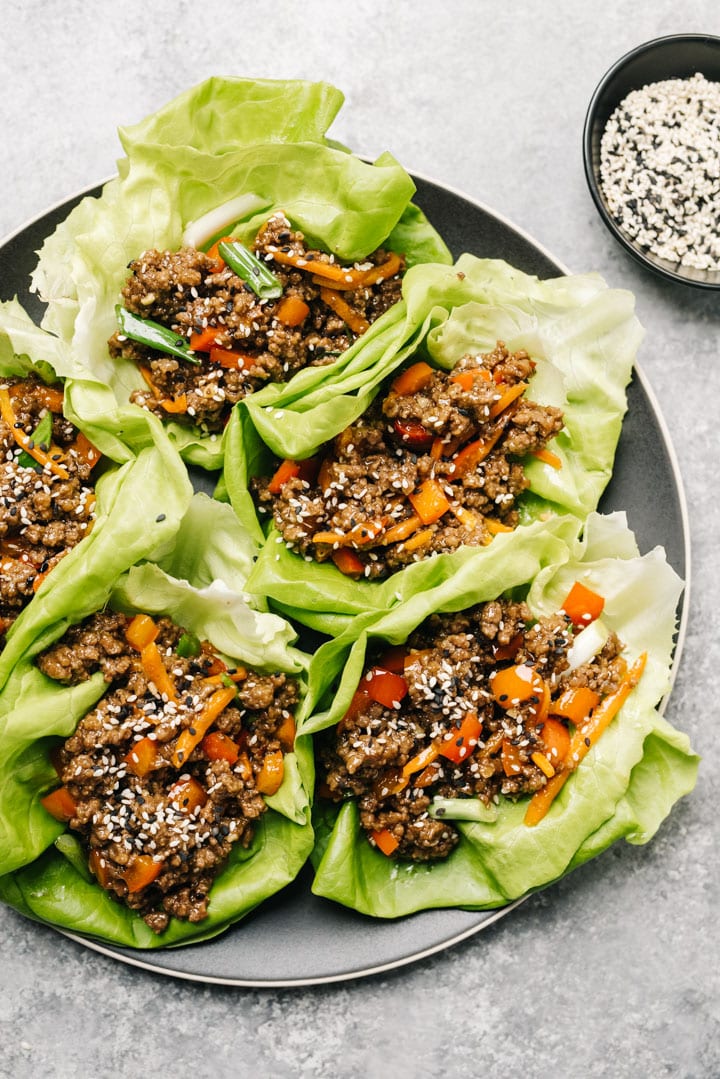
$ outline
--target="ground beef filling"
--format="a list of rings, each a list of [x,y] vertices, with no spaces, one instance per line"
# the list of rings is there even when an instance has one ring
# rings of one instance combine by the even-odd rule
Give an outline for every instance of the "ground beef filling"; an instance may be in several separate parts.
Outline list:
[[[443,859],[455,848],[460,836],[454,824],[430,812],[434,798],[478,798],[488,806],[502,796],[514,799],[542,788],[552,774],[569,767],[557,754],[557,729],[551,738],[553,724],[568,723],[553,716],[553,706],[568,687],[586,686],[601,698],[617,689],[626,669],[619,639],[612,633],[599,655],[570,671],[567,654],[573,640],[573,626],[563,613],[533,622],[527,605],[500,600],[482,604],[462,613],[432,616],[410,637],[405,648],[381,655],[368,668],[347,714],[321,745],[321,793],[334,800],[356,798],[362,826],[375,843],[390,835],[394,856],[417,861]],[[540,693],[509,701],[493,686],[496,673],[521,667],[530,668],[549,690],[550,702],[547,715]],[[377,682],[386,664],[401,672],[405,687]],[[407,777],[402,771],[410,761],[417,765]],[[401,699],[377,701],[394,693]]]
[[[542,449],[562,429],[562,411],[524,399],[527,383],[535,363],[524,350],[512,353],[500,342],[490,354],[463,357],[449,374],[419,362],[394,381],[385,397],[378,397],[367,413],[333,440],[317,457],[298,466],[297,474],[280,483],[281,472],[253,483],[260,512],[269,513],[287,545],[307,558],[322,561],[332,558],[343,572],[372,579],[387,576],[411,562],[465,545],[486,545],[497,532],[511,530],[517,523],[517,498],[528,485],[521,459]]]
[[[174,688],[175,702],[158,690],[139,651],[130,645],[126,636],[131,619],[108,610],[69,630],[60,641],[39,656],[38,664],[46,675],[65,684],[77,684],[101,670],[110,687],[97,706],[82,719],[73,735],[58,748],[54,760],[69,806],[69,827],[80,836],[93,873],[112,896],[138,912],[155,932],[162,933],[172,917],[199,923],[207,916],[210,886],[236,843],[245,848],[252,842],[255,823],[264,811],[270,762],[276,786],[282,774],[282,752],[292,747],[297,683],[283,674],[268,675],[226,666],[206,644],[199,652],[194,640],[168,619],[158,619],[155,644]],[[194,735],[216,693],[234,686],[237,693],[226,703],[203,738],[186,756],[179,749],[182,738]],[[181,655],[190,639],[195,655]]]
[[[386,280],[381,276],[365,286],[349,288],[341,281],[336,289],[320,283],[323,266],[339,267],[332,256],[305,247],[303,234],[292,229],[285,215],[275,214],[257,234],[253,251],[280,281],[284,292],[279,300],[260,300],[244,281],[216,257],[187,246],[176,252],[148,250],[128,266],[132,274],[121,293],[125,307],[134,314],[161,324],[188,340],[209,330],[213,340],[195,354],[203,362],[196,364],[161,353],[117,333],[109,340],[110,356],[126,358],[140,365],[149,389],[132,393],[132,400],[166,418],[193,424],[209,432],[221,431],[236,401],[269,382],[286,382],[303,367],[327,364],[348,348],[365,329],[399,299],[404,260]],[[390,256],[379,248],[360,264],[360,271],[384,264]],[[288,298],[303,302],[308,312],[296,324],[297,304],[293,316],[286,315]],[[281,263],[275,258],[294,257],[317,269],[317,273]]]
[[[0,392],[5,408],[0,421],[0,648],[10,626],[31,599],[44,578],[67,552],[88,534],[94,518],[94,490],[90,478],[95,458],[88,455],[88,443],[62,414],[63,387],[48,386],[34,375],[24,379],[8,378],[0,380]],[[37,462],[22,446],[23,437],[48,458],[48,463]],[[37,448],[32,436],[37,430],[51,427],[52,434],[48,441],[38,441]]]

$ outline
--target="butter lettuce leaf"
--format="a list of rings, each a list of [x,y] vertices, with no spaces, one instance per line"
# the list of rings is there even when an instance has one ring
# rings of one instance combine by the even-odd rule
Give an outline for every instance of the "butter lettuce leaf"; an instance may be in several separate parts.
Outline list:
[[[308,706],[301,729],[314,732],[335,725],[348,707],[362,671],[369,642],[401,643],[433,611],[455,611],[498,596],[498,579],[516,595],[524,593],[534,615],[550,614],[558,608],[572,583],[579,578],[606,597],[603,621],[623,639],[629,660],[647,650],[648,660],[642,679],[617,716],[563,788],[545,818],[533,828],[523,824],[527,800],[500,799],[494,822],[458,822],[461,842],[444,862],[418,865],[387,858],[370,845],[360,827],[356,805],[348,801],[339,809],[323,802],[316,806],[315,893],[371,915],[388,919],[423,909],[450,906],[484,909],[502,905],[546,885],[623,838],[634,844],[648,842],[676,802],[694,787],[698,763],[687,738],[664,719],[656,707],[669,687],[676,610],[682,586],[659,548],[640,556],[622,513],[603,517],[591,514],[583,531],[580,522],[537,538],[534,569],[527,557],[513,574],[512,544],[522,545],[523,529],[510,536],[505,549],[493,544],[483,557],[478,552],[472,570],[466,565],[437,586],[408,597],[389,612],[360,617],[338,639],[323,646],[311,662]]]
[[[361,415],[400,362],[413,355],[450,370],[461,357],[490,351],[500,339],[512,350],[525,348],[537,363],[527,394],[528,398],[563,409],[564,427],[549,447],[561,460],[560,469],[530,457],[523,462],[530,488],[519,499],[521,524],[568,512],[582,518],[595,509],[610,477],[626,405],[626,390],[642,335],[630,292],[608,288],[598,275],[569,276],[542,281],[501,262],[463,255],[453,267],[428,264],[412,267],[403,281],[403,299],[338,361],[331,376],[325,368],[307,369],[286,387],[268,386],[238,406],[250,419],[227,445],[224,475],[228,497],[246,526],[258,534],[260,527],[247,486],[254,469],[264,466],[262,447],[281,458],[301,459],[311,455]],[[366,609],[384,609],[406,590],[405,576],[418,573],[414,565],[381,582],[355,581],[343,576],[332,563],[310,564],[285,548],[272,528],[249,581],[249,588],[268,596],[281,611],[312,627],[329,634]]]
[[[87,873],[71,833],[44,810],[39,798],[58,783],[49,758],[52,747],[72,733],[79,721],[107,689],[100,674],[77,686],[63,686],[44,676],[32,661],[41,643],[43,647],[60,637],[66,626],[87,613],[84,598],[67,594],[64,615],[42,639],[33,643],[13,668],[1,697],[0,734],[5,750],[0,768],[0,898],[30,917],[117,944],[147,948],[162,947],[205,939],[221,931],[296,877],[314,843],[309,809],[315,771],[311,743],[308,736],[298,737],[293,752],[286,754],[283,784],[271,798],[249,849],[235,849],[213,885],[208,918],[196,925],[174,919],[160,937],[151,932],[140,917],[113,900]],[[229,506],[196,494],[158,560],[144,559],[111,581],[106,600],[114,608],[130,613],[138,611],[170,616],[203,639],[211,640],[228,660],[286,673],[299,679],[303,697],[309,658],[294,646],[295,631],[279,616],[252,606],[253,597],[243,592],[249,552],[242,549],[242,529]],[[76,582],[76,593],[83,592],[83,581]]]
[[[371,164],[341,147],[325,135],[344,98],[336,88],[321,82],[256,80],[214,77],[190,89],[141,122],[119,132],[125,156],[118,164],[118,176],[105,185],[100,196],[84,198],[42,246],[32,284],[49,306],[42,326],[70,344],[77,356],[113,394],[117,408],[126,404],[132,391],[145,387],[135,363],[110,358],[106,342],[117,328],[115,312],[130,261],[147,249],[179,249],[188,225],[241,196],[249,197],[244,210],[222,230],[248,242],[272,212],[282,209],[310,241],[346,260],[360,259],[385,242],[392,248],[402,245],[410,263],[419,259],[451,260],[445,244],[411,200],[416,185],[390,153]],[[220,468],[223,456],[222,438],[170,421],[165,426],[174,445],[187,461],[208,469]],[[134,449],[144,444],[144,428],[131,426],[124,433]],[[92,401],[92,417],[103,415]]]

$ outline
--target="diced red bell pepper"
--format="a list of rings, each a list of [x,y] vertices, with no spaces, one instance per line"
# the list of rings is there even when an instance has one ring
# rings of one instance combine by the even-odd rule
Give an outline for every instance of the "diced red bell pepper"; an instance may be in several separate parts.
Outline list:
[[[363,679],[362,685],[370,698],[388,708],[396,708],[408,692],[408,686],[404,677],[391,671],[378,667],[373,667]]]
[[[422,424],[416,421],[408,421],[394,420],[393,426],[396,436],[403,445],[414,451],[421,452],[430,449],[433,443],[434,437]]]

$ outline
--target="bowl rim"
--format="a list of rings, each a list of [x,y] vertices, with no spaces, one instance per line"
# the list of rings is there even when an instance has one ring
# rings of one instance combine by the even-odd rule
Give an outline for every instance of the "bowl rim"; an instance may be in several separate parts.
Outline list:
[[[697,288],[709,290],[720,290],[720,271],[709,271],[718,274],[717,282],[699,280],[685,276],[680,272],[662,266],[643,251],[623,233],[606,207],[601,191],[599,179],[593,163],[592,148],[592,138],[599,102],[607,87],[621,70],[637,57],[669,43],[706,43],[717,48],[720,57],[720,36],[702,33],[677,33],[657,37],[637,45],[617,59],[598,82],[592,95],[586,112],[583,130],[583,156],[585,176],[592,198],[604,224],[628,253],[642,265],[668,280]]]

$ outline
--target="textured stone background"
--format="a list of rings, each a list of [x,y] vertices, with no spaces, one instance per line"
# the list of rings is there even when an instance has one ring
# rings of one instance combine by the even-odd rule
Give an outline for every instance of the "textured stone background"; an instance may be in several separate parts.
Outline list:
[[[600,223],[586,188],[580,154],[585,108],[600,77],[620,55],[649,38],[678,31],[720,34],[718,0],[607,0],[602,3],[469,0],[332,3],[279,1],[262,5],[216,0],[141,1],[3,0],[0,45],[3,96],[0,235],[8,233],[58,200],[111,174],[120,151],[114,129],[142,118],[181,90],[211,74],[323,78],[343,88],[347,101],[332,134],[368,156],[390,148],[408,168],[462,190],[516,222],[574,270],[598,270],[613,285],[632,289],[647,335],[639,358],[666,418],[687,490],[693,550],[690,632],[667,718],[690,733],[704,760],[696,792],[679,805],[649,847],[618,846],[462,945],[395,973],[339,985],[289,991],[222,988],[182,982],[121,965],[4,909],[0,914],[0,1076],[99,1077],[168,1074],[176,1078],[242,1075],[347,1079],[362,1076],[676,1076],[699,1077],[720,1075],[717,897],[718,786],[717,782],[718,560],[717,401],[720,390],[720,296],[671,285],[646,274],[621,250]]]

